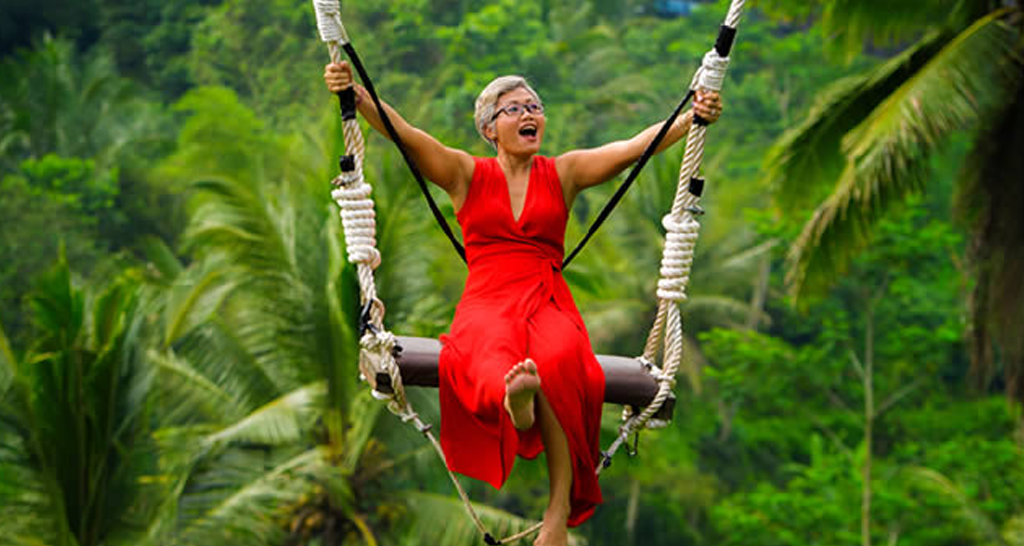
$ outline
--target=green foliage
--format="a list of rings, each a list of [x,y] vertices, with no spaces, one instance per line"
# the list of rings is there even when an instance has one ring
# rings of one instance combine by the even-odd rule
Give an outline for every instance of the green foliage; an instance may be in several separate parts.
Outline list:
[[[355,378],[356,284],[327,188],[343,143],[333,98],[323,90],[319,72],[327,59],[308,2],[191,0],[179,2],[100,0],[57,14],[39,10],[60,35],[0,60],[0,299],[6,333],[0,330],[0,544],[467,544],[478,541],[430,447],[403,424],[387,417]],[[973,393],[966,387],[965,301],[972,286],[999,287],[971,300],[992,310],[989,331],[1017,329],[1018,253],[1021,110],[1016,19],[995,14],[996,2],[971,0],[890,5],[882,1],[760,2],[743,20],[725,93],[726,117],[709,131],[703,225],[686,308],[685,374],[672,427],[643,437],[638,460],[618,459],[603,480],[606,504],[572,539],[591,544],[859,544],[865,463],[872,462],[870,542],[921,545],[1020,543],[1024,506],[1019,446],[1020,414],[999,396],[1003,382]],[[668,113],[712,40],[727,3],[699,2],[688,17],[654,18],[654,2],[552,1],[372,0],[342,5],[345,24],[384,97],[411,121],[455,147],[489,155],[472,126],[471,105],[480,87],[496,74],[523,73],[542,94],[549,116],[546,155],[627,137]],[[677,182],[680,149],[656,158],[598,237],[566,273],[598,351],[638,354],[651,322],[664,215]],[[377,202],[378,245],[386,259],[376,273],[390,328],[404,334],[435,336],[446,329],[466,273],[434,228],[398,155],[384,139],[372,135],[364,168]],[[799,238],[806,208],[833,195],[841,176],[850,183],[834,202],[838,254],[822,262],[822,271],[845,270],[795,311],[782,276],[784,255]],[[522,464],[501,492],[464,479],[490,526],[510,532],[544,511],[544,459]],[[574,241],[612,189],[592,190],[578,198],[566,240]],[[42,275],[63,241],[77,272],[106,280],[95,285],[69,282],[70,273]],[[0,16],[1,27],[13,12],[26,27],[0,40],[43,34],[17,2]],[[132,246],[146,265],[119,275],[107,261]],[[102,422],[119,424],[104,440],[64,448]],[[427,420],[438,422],[435,392],[411,393]],[[953,194],[971,232],[966,237],[946,220]],[[111,376],[122,378],[81,392],[64,386]],[[764,184],[764,155],[779,136],[769,163],[769,187]],[[608,408],[603,424],[611,435],[619,408]],[[869,393],[876,399],[870,429],[864,408]],[[33,279],[49,287],[28,296]]]
[[[1016,133],[999,123],[1013,113],[1020,88],[1021,23],[1019,6],[992,2],[963,0],[949,6],[944,2],[928,2],[912,16],[897,18],[874,2],[829,2],[825,8],[822,26],[850,25],[846,49],[859,51],[862,34],[882,42],[924,34],[905,53],[859,78],[838,84],[803,125],[782,138],[770,158],[772,178],[788,197],[799,187],[830,188],[827,198],[811,193],[819,203],[791,250],[788,279],[793,296],[818,295],[845,272],[852,256],[863,249],[871,238],[874,223],[919,191],[933,178],[932,163],[957,133],[989,126],[1000,127],[1002,139],[994,140],[986,129],[970,164],[1005,172],[1013,167],[1017,154],[1008,151]],[[1024,292],[1001,275],[1024,270],[1009,249],[1024,231],[1024,223],[992,199],[1015,198],[1014,190],[1005,190],[996,177],[984,180],[969,174],[961,177],[966,207],[973,229],[972,272],[976,282],[971,298],[972,362],[977,369],[990,376],[998,362],[1002,362],[1010,396],[1024,397],[1024,382],[1019,381],[1024,360],[1024,346],[1014,326],[1024,307]],[[948,17],[920,19],[921,15],[945,10]],[[1000,360],[992,355],[993,340],[1005,351]],[[866,29],[881,17],[888,21],[869,33]]]
[[[140,172],[144,161],[135,154],[158,153],[160,139],[151,134],[158,129],[157,109],[138,94],[138,87],[119,76],[109,56],[98,50],[79,54],[67,40],[44,38],[37,43],[37,47],[0,60],[5,77],[0,82],[0,209],[7,227],[0,235],[0,252],[5,258],[0,266],[0,310],[13,338],[21,341],[28,321],[20,302],[34,278],[56,257],[58,241],[66,241],[69,259],[87,276],[111,259],[111,254],[131,245],[143,225],[156,223],[146,205],[161,198],[162,192],[149,187]],[[170,232],[171,214],[161,218],[162,228],[152,227],[157,234]]]
[[[136,282],[128,276],[117,279],[100,291],[83,290],[72,278],[67,262],[62,259],[51,272],[39,279],[29,300],[39,335],[31,348],[13,362],[10,389],[2,396],[0,433],[6,447],[0,460],[0,474],[6,477],[0,490],[5,499],[5,544],[26,544],[41,538],[48,543],[74,545],[115,544],[129,540],[146,522],[153,496],[160,489],[147,487],[140,479],[151,471],[148,436],[150,374],[145,364],[140,307]],[[4,357],[14,358],[8,350]]]
[[[103,26],[102,44],[112,52],[121,73],[156,89],[165,97],[176,99],[196,83],[189,69],[189,58],[195,26],[203,21],[209,9],[219,4],[219,0],[196,0],[169,2],[154,0],[102,0],[99,20]]]
[[[119,211],[111,205],[111,197],[118,189],[116,177],[96,176],[94,163],[76,158],[64,158],[51,154],[39,160],[25,160],[20,171],[5,176],[0,183],[0,211],[9,227],[0,232],[0,252],[5,258],[0,265],[0,308],[14,339],[19,342],[27,332],[28,320],[22,312],[22,296],[28,292],[36,275],[45,270],[57,255],[62,243],[67,245],[69,259],[74,260],[82,272],[90,272],[100,264],[105,250],[101,228],[116,228]]]
[[[193,27],[188,63],[190,79],[198,85],[231,87],[265,118],[280,122],[299,116],[306,117],[314,89],[323,89],[308,75],[317,73],[316,67],[327,63],[323,45],[317,38],[312,10],[306,3],[297,3],[292,0],[228,0],[207,12],[202,21]]]

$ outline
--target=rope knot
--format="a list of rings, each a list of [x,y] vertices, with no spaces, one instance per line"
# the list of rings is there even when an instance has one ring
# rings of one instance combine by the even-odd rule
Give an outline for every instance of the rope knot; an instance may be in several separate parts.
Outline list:
[[[699,223],[694,219],[692,214],[686,214],[679,216],[668,214],[663,218],[662,223],[666,230],[666,244],[661,265],[657,294],[659,298],[674,301],[685,301],[687,297],[685,291],[689,279],[689,275],[693,260],[693,254],[699,230]]]
[[[374,203],[370,196],[372,188],[363,181],[361,172],[357,170],[352,173],[339,175],[336,180],[342,179],[342,185],[331,192],[332,198],[339,204],[345,237],[348,260],[353,263],[369,265],[373,269],[379,266],[381,259],[380,253],[375,247],[376,228]]]
[[[715,91],[721,91],[729,64],[729,57],[721,57],[715,49],[712,49],[705,54],[701,66],[695,74],[694,79],[691,85],[691,89],[703,89]]]
[[[340,14],[340,5],[338,0],[313,0],[313,4],[317,21],[317,27],[323,42],[336,42],[342,44],[348,43],[349,39],[341,21]]]

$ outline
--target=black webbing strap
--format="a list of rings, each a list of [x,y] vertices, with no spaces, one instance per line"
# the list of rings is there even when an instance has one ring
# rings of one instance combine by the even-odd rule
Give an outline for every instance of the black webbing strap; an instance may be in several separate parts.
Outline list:
[[[591,225],[584,237],[579,241],[567,258],[563,261],[562,268],[564,270],[590,239],[611,213],[630,187],[662,141],[685,106],[694,95],[694,91],[690,90],[667,119],[655,137],[647,147],[640,158],[636,163],[624,182],[620,185],[616,192],[604,207]]]
[[[610,214],[632,184],[634,180],[650,158],[685,105],[695,92],[691,89],[680,103],[638,161],[626,179],[602,210],[589,229],[587,233],[563,262],[562,269],[564,270],[585,245]],[[728,57],[730,53],[736,37],[737,29],[721,24],[714,48],[720,57]],[[694,113],[693,123],[704,126],[708,126],[708,121]]]
[[[427,185],[417,166],[406,150],[405,146],[384,109],[369,77],[358,55],[350,43],[345,43],[343,48],[359,75],[365,87],[373,100],[388,133],[397,147],[417,182],[435,218],[443,231],[448,238],[463,261],[466,261],[465,249],[455,236],[450,227],[430,193]]]

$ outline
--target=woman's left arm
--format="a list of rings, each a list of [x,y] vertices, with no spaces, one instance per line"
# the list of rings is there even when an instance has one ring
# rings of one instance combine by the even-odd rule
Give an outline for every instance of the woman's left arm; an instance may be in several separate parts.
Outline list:
[[[603,183],[613,178],[641,157],[643,152],[661,129],[665,122],[659,122],[645,129],[630,139],[610,143],[596,148],[571,151],[556,157],[556,167],[561,181],[567,205],[571,204],[577,194],[584,189]],[[695,112],[711,123],[716,122],[721,113],[721,101],[719,95],[713,92],[702,93],[698,92],[693,109],[678,117],[654,152],[659,153],[672,145],[688,133]]]

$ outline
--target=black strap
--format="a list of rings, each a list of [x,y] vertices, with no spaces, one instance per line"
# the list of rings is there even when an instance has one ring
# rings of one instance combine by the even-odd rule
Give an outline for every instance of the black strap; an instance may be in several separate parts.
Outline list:
[[[402,141],[382,106],[371,80],[357,53],[350,43],[346,43],[343,47],[375,104],[388,133],[396,145],[418,184],[437,222],[450,241],[462,260],[466,261],[465,249],[455,236],[450,226],[435,202],[422,175],[414,161],[409,155]],[[592,237],[618,204],[661,143],[689,100],[693,97],[694,91],[690,90],[677,106],[648,146],[625,180],[599,214],[586,233],[562,264],[563,271]]]
[[[372,81],[369,77],[358,55],[350,43],[345,43],[343,48],[357,71],[363,83],[373,100],[389,135],[397,147],[417,182],[435,218],[443,231],[450,241],[461,258],[465,263],[466,259],[464,247],[456,238],[450,226],[431,195],[424,179],[413,159],[409,156],[403,143],[392,123],[382,106],[379,98],[375,91]]]
[[[647,147],[641,157],[636,163],[624,182],[620,185],[616,192],[601,211],[584,236],[569,255],[562,263],[563,271],[582,249],[615,208],[639,174],[664,138],[688,101],[693,97],[694,91],[690,90],[667,119],[655,137]]]

